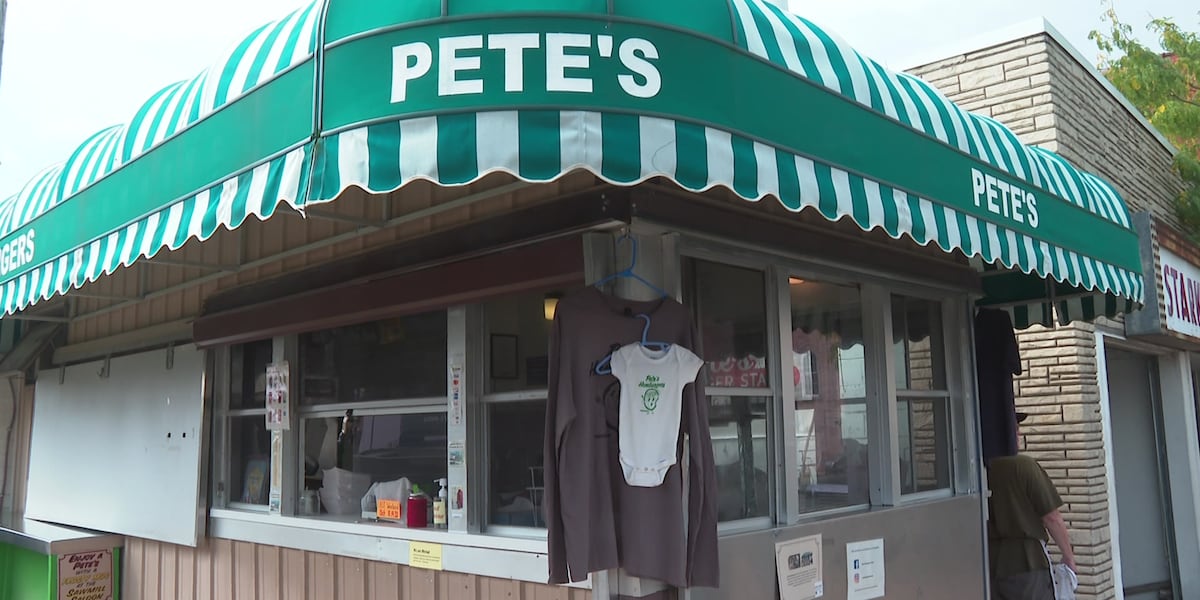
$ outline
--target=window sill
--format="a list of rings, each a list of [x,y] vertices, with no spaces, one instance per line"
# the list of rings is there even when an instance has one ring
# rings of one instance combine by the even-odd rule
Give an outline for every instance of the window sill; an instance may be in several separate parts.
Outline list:
[[[225,509],[210,510],[209,533],[211,537],[352,557],[403,565],[409,564],[409,542],[441,543],[443,551],[443,569],[447,571],[545,584],[548,577],[547,543],[545,539],[515,538],[431,529],[411,529],[402,526],[348,517],[293,517]],[[584,589],[591,588],[590,579],[569,586]]]

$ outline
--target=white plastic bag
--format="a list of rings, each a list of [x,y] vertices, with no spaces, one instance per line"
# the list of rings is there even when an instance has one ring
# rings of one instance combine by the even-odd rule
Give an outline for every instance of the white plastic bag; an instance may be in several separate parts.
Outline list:
[[[324,470],[322,485],[320,489],[320,500],[327,512],[334,515],[356,515],[360,509],[360,502],[363,495],[371,485],[370,476],[338,468]]]
[[[1051,574],[1054,582],[1055,596],[1056,600],[1076,600],[1075,590],[1078,588],[1078,580],[1076,575],[1066,564],[1058,563],[1051,566]]]
[[[402,514],[406,514],[408,497],[411,491],[411,483],[407,478],[403,477],[398,480],[374,483],[361,498],[361,512],[366,513],[373,513],[377,511],[377,504],[379,500],[395,500],[401,503]]]

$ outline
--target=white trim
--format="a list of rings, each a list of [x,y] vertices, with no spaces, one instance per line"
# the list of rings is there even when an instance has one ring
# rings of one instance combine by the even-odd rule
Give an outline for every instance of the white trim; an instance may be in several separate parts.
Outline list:
[[[1119,537],[1119,517],[1116,504],[1115,473],[1110,400],[1105,347],[1106,338],[1122,339],[1116,336],[1098,330],[1095,334],[1095,346],[1103,442],[1105,457],[1104,463],[1106,478],[1106,498],[1108,503],[1109,525],[1109,542],[1113,576],[1114,600],[1124,600]]]
[[[432,529],[410,529],[398,526],[309,518],[266,515],[214,508],[210,513],[210,537],[235,540],[404,565],[408,564],[408,545],[410,541],[440,543],[443,547],[443,562],[446,571],[546,584],[548,577],[547,541],[543,540],[498,537],[476,534],[465,534]],[[565,586],[590,590],[591,579]]]
[[[1067,38],[1043,16],[1005,26],[976,35],[952,41],[940,46],[929,48],[892,62],[905,72],[947,59],[978,52],[985,49],[1036,35],[1045,34],[1065,50],[1067,54],[1095,80],[1148,132],[1174,157],[1178,151],[1129,101]]]
[[[1200,441],[1197,435],[1197,420],[1191,359],[1188,352],[1174,352],[1158,358],[1160,395],[1163,418],[1163,443],[1167,452],[1168,488],[1164,491],[1171,499],[1170,525],[1175,536],[1175,553],[1174,560],[1177,565],[1196,564],[1200,561],[1200,506],[1193,500],[1200,496]],[[1178,588],[1175,592],[1181,597],[1196,597],[1200,584],[1200,576],[1192,569],[1178,569]]]

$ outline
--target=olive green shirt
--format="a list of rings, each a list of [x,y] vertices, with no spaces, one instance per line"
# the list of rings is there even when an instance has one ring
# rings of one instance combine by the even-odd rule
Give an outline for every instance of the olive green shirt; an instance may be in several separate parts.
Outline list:
[[[1063,502],[1051,479],[1037,462],[1028,456],[1017,455],[996,458],[989,462],[987,474],[990,495],[988,528],[991,572],[993,578],[1001,578],[1022,573],[1046,569],[1050,567],[1042,545],[1049,539],[1042,518],[1062,506]]]

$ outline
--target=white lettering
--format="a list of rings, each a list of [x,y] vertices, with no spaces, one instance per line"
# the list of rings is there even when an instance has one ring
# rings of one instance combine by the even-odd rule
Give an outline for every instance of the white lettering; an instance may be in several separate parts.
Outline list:
[[[974,193],[974,200],[977,207],[981,206],[983,198],[986,193],[986,185],[984,175],[977,169],[972,169],[972,181]]]
[[[590,56],[585,54],[567,54],[567,48],[591,48],[591,36],[586,34],[548,33],[546,37],[547,47],[547,90],[553,92],[567,92],[590,93],[594,90],[591,78],[567,77],[566,69],[587,69],[590,65]]]
[[[4,275],[33,261],[35,254],[35,230],[32,229],[0,246],[0,275]]]
[[[439,39],[439,68],[438,73],[439,89],[439,96],[444,96],[468,94],[481,94],[484,89],[483,79],[458,79],[458,72],[463,71],[479,71],[482,59],[478,56],[458,56],[459,51],[483,49],[483,35],[478,35],[443,38]]]
[[[623,65],[635,74],[623,74],[618,76],[618,80],[624,91],[632,96],[640,98],[650,98],[656,96],[661,90],[662,84],[661,75],[657,67],[649,60],[655,60],[659,58],[657,48],[647,40],[639,38],[630,38],[621,43],[619,50],[619,57]],[[635,75],[640,76],[644,82],[639,83]]]
[[[1013,220],[1018,223],[1026,223],[1032,227],[1037,228],[1040,222],[1036,198],[1033,193],[1025,191],[1017,185],[1003,181],[991,175],[986,174],[977,169],[971,169],[971,176],[973,199],[976,207],[985,208],[990,212]]]
[[[1005,217],[1010,217],[1011,190],[1008,183],[998,180],[996,182],[1001,202],[1000,204],[1002,213]]]
[[[1025,222],[1024,208],[1026,193],[1015,186],[1011,186],[1011,193],[1012,218],[1021,224]]]
[[[1000,211],[998,204],[996,202],[998,196],[997,191],[997,180],[992,175],[985,175],[985,179],[987,186],[987,207],[989,211],[998,214]]]
[[[404,102],[407,98],[408,83],[427,74],[432,66],[432,51],[429,45],[422,42],[416,42],[393,47],[393,74],[391,98],[392,103]]]
[[[513,33],[511,34],[492,34],[488,36],[488,50],[503,50],[505,59],[505,92],[524,92],[524,51],[540,48],[540,35],[533,33]]]
[[[436,78],[438,97],[484,94],[486,90],[498,90],[502,76],[505,94],[526,92],[527,59],[532,56],[545,62],[545,92],[592,93],[597,84],[596,75],[612,73],[617,81],[598,82],[602,86],[618,85],[624,93],[635,98],[652,98],[661,93],[664,83],[657,62],[661,54],[653,42],[640,37],[614,41],[613,36],[558,32],[554,33],[509,33],[468,35],[439,38],[436,43],[415,42],[398,45],[392,48],[391,102],[404,103],[410,98],[410,84],[423,79]],[[503,68],[483,68],[499,58]],[[592,70],[596,61],[620,64],[604,64],[604,69]]]

